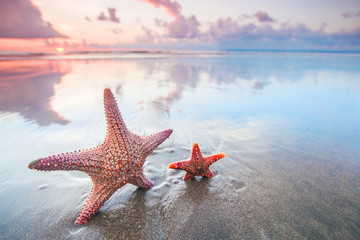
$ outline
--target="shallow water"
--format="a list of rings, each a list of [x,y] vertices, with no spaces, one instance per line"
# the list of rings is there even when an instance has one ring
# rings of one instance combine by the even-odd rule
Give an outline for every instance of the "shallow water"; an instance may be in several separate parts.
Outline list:
[[[0,239],[124,239],[311,239],[356,239],[360,233],[360,56],[356,54],[266,53],[215,54],[176,55],[166,54],[150,55],[134,54],[129,57],[98,57],[85,56],[14,60],[0,62]],[[144,168],[146,175],[156,183],[151,190],[142,190],[130,185],[121,188],[111,197],[88,224],[77,226],[74,222],[91,189],[90,177],[80,172],[35,172],[26,167],[32,160],[58,153],[92,147],[104,141],[106,127],[102,95],[105,87],[110,87],[116,97],[125,122],[130,130],[140,135],[147,135],[170,128],[175,132],[147,160]],[[224,151],[228,155],[210,167],[215,177],[186,181],[181,180],[186,172],[167,169],[169,163],[189,158],[192,144],[197,141],[204,156]]]

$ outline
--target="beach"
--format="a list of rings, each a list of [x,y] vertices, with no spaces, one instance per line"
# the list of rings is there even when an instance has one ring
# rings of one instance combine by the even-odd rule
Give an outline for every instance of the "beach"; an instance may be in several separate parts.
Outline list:
[[[360,55],[343,53],[307,53],[218,52],[214,53],[173,54],[165,53],[138,53],[113,55],[99,54],[31,57],[0,61],[0,190],[0,239],[357,239],[360,234],[360,108]],[[106,127],[103,102],[103,88],[111,88],[128,129],[139,135],[144,136],[168,129],[173,129],[171,136],[150,155],[144,165],[144,172],[155,184],[148,191],[128,184],[118,190],[89,222],[79,227],[74,223],[91,190],[91,180],[85,173],[73,171],[40,172],[28,169],[28,164],[33,160],[55,154],[93,147],[105,139]],[[168,169],[170,163],[190,158],[192,143],[197,141],[204,156],[225,152],[226,156],[210,166],[215,177],[183,181],[185,171]]]

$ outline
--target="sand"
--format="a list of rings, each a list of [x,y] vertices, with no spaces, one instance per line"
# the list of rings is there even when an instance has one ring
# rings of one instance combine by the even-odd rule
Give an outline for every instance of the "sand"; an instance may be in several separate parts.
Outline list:
[[[336,153],[327,156],[327,150],[319,147],[307,146],[302,152],[286,149],[257,153],[242,150],[236,151],[227,150],[228,156],[214,164],[211,168],[216,176],[212,178],[199,178],[188,181],[183,181],[184,172],[165,168],[177,155],[184,156],[191,154],[188,150],[178,149],[163,152],[150,156],[144,170],[156,185],[150,190],[139,189],[132,185],[128,185],[118,190],[89,223],[78,227],[74,222],[91,188],[91,184],[86,174],[61,172],[57,173],[33,173],[43,175],[42,181],[18,184],[15,189],[10,185],[1,189],[2,207],[1,213],[2,219],[1,232],[4,239],[227,239],[356,239],[359,232],[359,208],[360,204],[359,181],[359,169],[353,169],[348,164],[336,162]],[[315,159],[309,150],[316,150],[318,156]],[[346,161],[357,160],[350,153]],[[328,162],[323,160],[329,156]]]

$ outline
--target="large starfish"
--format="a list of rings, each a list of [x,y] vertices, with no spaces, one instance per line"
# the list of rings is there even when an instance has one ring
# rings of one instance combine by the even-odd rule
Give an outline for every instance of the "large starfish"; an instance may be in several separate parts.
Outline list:
[[[194,142],[193,145],[191,159],[172,163],[167,166],[172,169],[179,169],[187,171],[184,177],[184,180],[188,180],[196,177],[197,176],[209,177],[209,178],[214,176],[212,172],[211,172],[209,168],[211,164],[226,156],[226,154],[225,153],[221,153],[209,156],[203,157],[200,150],[198,143]]]
[[[76,170],[85,172],[90,176],[93,186],[90,194],[75,223],[80,225],[87,222],[110,197],[118,189],[128,183],[135,185],[141,188],[152,188],[153,182],[144,175],[143,168],[146,158],[155,148],[168,138],[172,131],[171,129],[148,136],[144,137],[131,133],[126,127],[119,110],[115,99],[111,91],[107,87],[104,91],[104,101],[107,124],[107,132],[106,137],[103,143],[93,148],[69,153],[64,153],[43,158],[34,161],[29,164],[29,168],[45,171],[60,170]]]

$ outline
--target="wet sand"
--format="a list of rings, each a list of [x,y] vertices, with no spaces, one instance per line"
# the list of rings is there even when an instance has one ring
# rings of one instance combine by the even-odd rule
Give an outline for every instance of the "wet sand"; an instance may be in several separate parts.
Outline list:
[[[267,64],[261,65],[263,59],[244,58],[244,63],[250,61],[247,73],[236,73],[239,58],[219,66],[219,59],[154,60],[130,62],[126,61],[64,62],[73,66],[74,79],[70,73],[61,79],[54,100],[44,105],[55,119],[47,117],[47,121],[30,122],[18,115],[27,116],[22,107],[18,114],[0,114],[1,137],[0,202],[0,239],[357,239],[360,234],[360,135],[355,123],[360,115],[359,111],[350,107],[358,98],[354,93],[360,86],[353,82],[352,89],[338,94],[338,85],[334,84],[329,87],[318,79],[316,84],[302,79],[288,85],[281,80],[270,83],[264,80],[259,86],[259,78],[227,83],[208,80],[199,80],[204,73],[224,73],[242,78],[259,72],[249,66],[260,64],[264,75]],[[139,189],[129,184],[117,191],[87,224],[78,227],[74,223],[91,189],[90,178],[82,172],[38,172],[27,169],[28,163],[37,158],[57,153],[95,146],[105,137],[105,124],[101,97],[103,86],[96,80],[77,83],[75,79],[85,79],[99,69],[112,73],[119,68],[128,68],[133,65],[132,73],[147,81],[134,84],[129,80],[119,83],[119,75],[108,75],[116,87],[112,87],[128,128],[134,132],[143,135],[171,128],[174,132],[147,160],[144,167],[145,174],[156,184],[149,190]],[[184,171],[167,169],[169,163],[189,158],[193,141],[198,141],[204,156],[224,152],[228,155],[212,165],[213,178],[199,178],[189,181],[183,181]],[[299,75],[311,76],[324,70],[322,64],[319,68],[303,69],[285,76]],[[271,65],[267,79],[281,79],[282,70]],[[58,122],[59,116],[66,121],[64,126],[55,124],[44,127],[50,121]],[[339,70],[332,68],[327,73],[331,76],[339,76],[344,67]],[[350,69],[346,77],[358,76],[358,70]],[[170,80],[154,84],[155,79],[160,79],[167,74]],[[68,103],[67,98],[76,91],[79,95]],[[279,66],[291,69],[286,58]],[[156,93],[145,89],[155,87],[161,89]],[[302,89],[314,91],[304,97]],[[335,102],[327,99],[328,95],[339,98]],[[29,119],[42,118],[40,113]],[[79,86],[85,87],[83,96]],[[52,99],[48,93],[45,99]],[[59,109],[60,115],[53,109]],[[71,83],[79,84],[71,87]]]
[[[346,163],[339,160],[339,152],[329,150],[332,146],[313,146],[310,142],[303,150],[289,149],[278,146],[279,150],[271,150],[258,153],[244,145],[237,150],[231,145],[223,144],[228,156],[214,164],[211,168],[215,175],[213,178],[199,178],[189,181],[182,181],[185,172],[167,169],[166,165],[175,159],[190,155],[190,151],[169,145],[159,153],[150,156],[144,170],[156,185],[150,190],[139,189],[132,185],[128,185],[117,191],[88,224],[77,226],[74,222],[91,188],[90,179],[84,174],[71,172],[49,173],[33,172],[42,175],[42,181],[20,184],[14,187],[11,183],[2,184],[2,216],[1,232],[5,239],[171,239],[331,239],[356,239],[359,232],[359,208],[360,204],[359,181],[359,168],[353,168],[351,162],[357,160],[358,155],[347,153]],[[207,149],[203,154],[209,154],[216,149]],[[12,201],[5,201],[4,196]],[[254,144],[253,148],[261,147]]]

